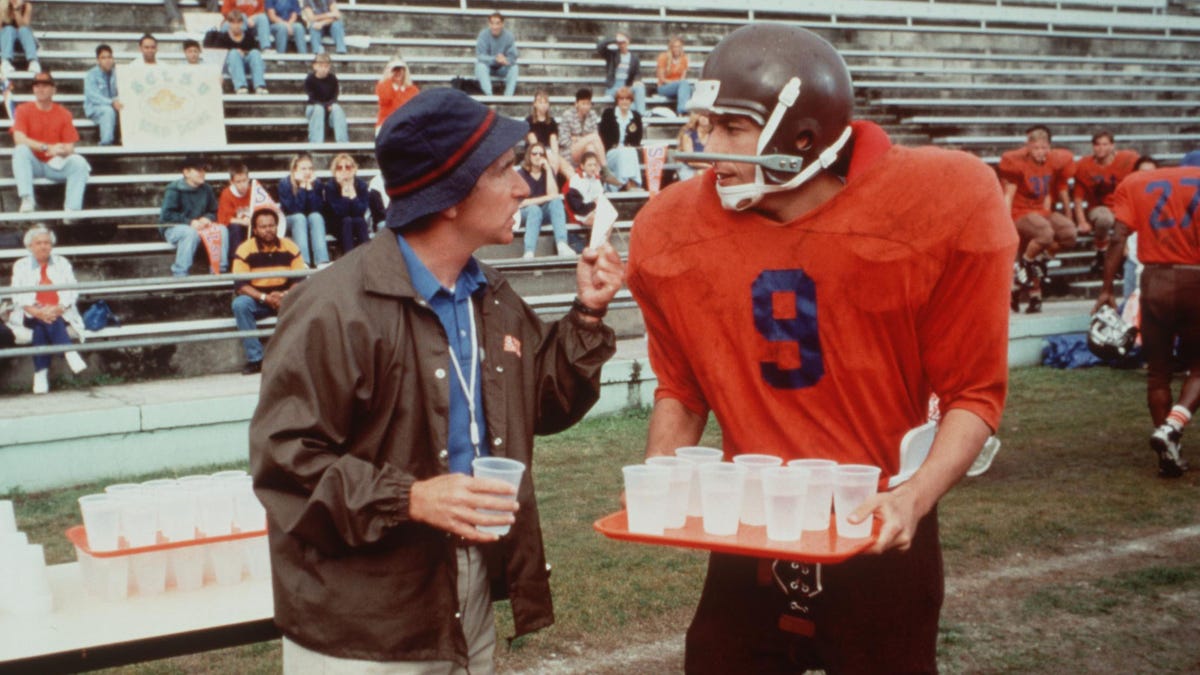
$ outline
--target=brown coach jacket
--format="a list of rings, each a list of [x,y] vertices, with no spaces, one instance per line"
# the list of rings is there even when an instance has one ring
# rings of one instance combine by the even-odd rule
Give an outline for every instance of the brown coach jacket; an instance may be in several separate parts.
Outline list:
[[[413,289],[395,236],[387,232],[301,285],[288,295],[266,355],[260,399],[250,427],[251,466],[256,492],[268,511],[276,623],[286,636],[311,649],[337,657],[371,660],[447,660],[466,665],[466,643],[456,615],[456,542],[447,533],[409,519],[408,502],[412,482],[448,472],[447,438],[449,394],[452,381],[446,336],[435,314]],[[517,636],[554,622],[531,471],[533,435],[558,432],[579,420],[598,398],[600,367],[616,350],[612,329],[571,316],[544,324],[495,270],[481,265],[489,285],[475,298],[482,343],[482,383],[489,452],[517,459],[529,466],[518,492],[520,507],[512,531],[497,543],[483,546],[495,599],[510,598]]]

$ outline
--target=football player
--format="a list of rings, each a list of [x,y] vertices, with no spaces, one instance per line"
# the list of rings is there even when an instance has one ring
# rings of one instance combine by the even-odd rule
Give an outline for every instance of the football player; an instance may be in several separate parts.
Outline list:
[[[726,457],[768,451],[790,459],[819,458],[881,466],[884,484],[899,471],[899,444],[906,431],[925,422],[930,393],[940,398],[942,422],[927,459],[907,482],[864,503],[850,520],[878,519],[879,535],[869,552],[836,565],[803,565],[714,553],[686,645],[687,672],[931,672],[936,669],[936,642],[943,583],[935,504],[965,473],[1000,420],[1007,383],[1007,293],[1017,240],[994,174],[976,158],[958,151],[895,148],[877,125],[851,121],[853,92],[846,64],[830,44],[808,30],[776,24],[750,24],[729,34],[709,54],[689,108],[705,113],[714,125],[704,153],[690,153],[686,161],[712,161],[712,170],[666,189],[639,212],[630,242],[629,281],[646,321],[651,364],[658,380],[645,454],[666,455],[699,441],[710,411],[720,424]]]
[[[1154,427],[1149,444],[1158,456],[1159,476],[1177,478],[1189,467],[1181,455],[1181,436],[1200,402],[1200,221],[1200,150],[1187,154],[1179,167],[1132,173],[1119,184],[1112,200],[1116,225],[1106,259],[1102,290],[1095,307],[1116,306],[1112,285],[1130,232],[1138,234],[1138,257],[1143,267],[1140,284],[1140,325],[1143,347],[1148,366],[1147,403]],[[1172,401],[1173,346],[1178,338],[1178,357],[1188,372],[1177,401]]]
[[[1095,230],[1094,246],[1096,251],[1096,260],[1093,265],[1093,272],[1102,272],[1107,247],[1114,220],[1111,208],[1113,204],[1113,193],[1120,182],[1133,171],[1139,158],[1138,153],[1131,150],[1115,150],[1113,133],[1107,130],[1100,130],[1092,136],[1093,155],[1082,158],[1075,164],[1074,181],[1074,219],[1079,232],[1085,234]],[[1084,202],[1088,208],[1084,210]]]
[[[1028,313],[1040,313],[1042,304],[1042,286],[1047,274],[1047,264],[1057,251],[1075,246],[1076,228],[1070,218],[1053,210],[1054,198],[1058,196],[1069,213],[1071,202],[1066,188],[1072,167],[1072,156],[1066,151],[1050,150],[1051,134],[1047,127],[1037,124],[1026,131],[1026,144],[1020,148],[1006,152],[1001,157],[999,171],[1005,199],[1011,211],[1011,217],[1020,238],[1021,256],[1014,267],[1011,306],[1013,311],[1019,311],[1019,294],[1022,289],[1029,289]]]

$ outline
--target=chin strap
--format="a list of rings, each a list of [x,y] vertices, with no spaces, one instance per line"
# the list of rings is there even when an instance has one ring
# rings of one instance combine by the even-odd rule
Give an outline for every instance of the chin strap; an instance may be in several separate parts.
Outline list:
[[[840,152],[851,137],[851,127],[847,126],[836,141],[819,154],[816,162],[802,168],[795,176],[781,184],[767,184],[761,164],[755,167],[755,182],[732,186],[715,186],[724,209],[739,211],[746,210],[758,203],[767,194],[793,190],[809,180],[819,172],[833,165],[837,160]],[[759,154],[774,133],[774,129],[769,122],[761,134],[759,144]],[[773,113],[772,120],[776,119],[777,115]],[[781,108],[776,106],[777,113]]]

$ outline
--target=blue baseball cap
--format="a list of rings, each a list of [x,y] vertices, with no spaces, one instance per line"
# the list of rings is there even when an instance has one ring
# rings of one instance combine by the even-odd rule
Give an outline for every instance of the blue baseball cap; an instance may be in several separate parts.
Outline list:
[[[1186,154],[1182,159],[1180,165],[1186,167],[1200,167],[1200,150],[1195,150]]]
[[[400,229],[419,218],[455,206],[467,196],[487,167],[502,154],[524,139],[529,129],[528,124],[499,114],[459,90],[448,88],[436,88],[423,91],[388,117],[376,137],[376,157],[390,201],[386,219],[389,228]]]

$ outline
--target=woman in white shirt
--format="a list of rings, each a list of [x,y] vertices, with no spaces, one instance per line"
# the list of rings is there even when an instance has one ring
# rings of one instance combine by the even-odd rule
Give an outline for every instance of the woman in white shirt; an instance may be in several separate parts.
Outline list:
[[[81,335],[83,330],[82,319],[75,305],[78,295],[74,290],[49,290],[14,294],[15,308],[10,318],[10,325],[17,335],[28,334],[33,346],[71,344],[68,325]],[[43,225],[35,225],[24,235],[24,244],[31,253],[29,257],[17,260],[13,265],[12,286],[19,287],[76,283],[71,265],[65,258],[51,253],[56,240],[54,234]],[[34,364],[33,393],[42,394],[49,392],[48,371],[52,355],[33,356]],[[77,351],[67,351],[64,355],[71,370],[77,374],[88,366]]]

